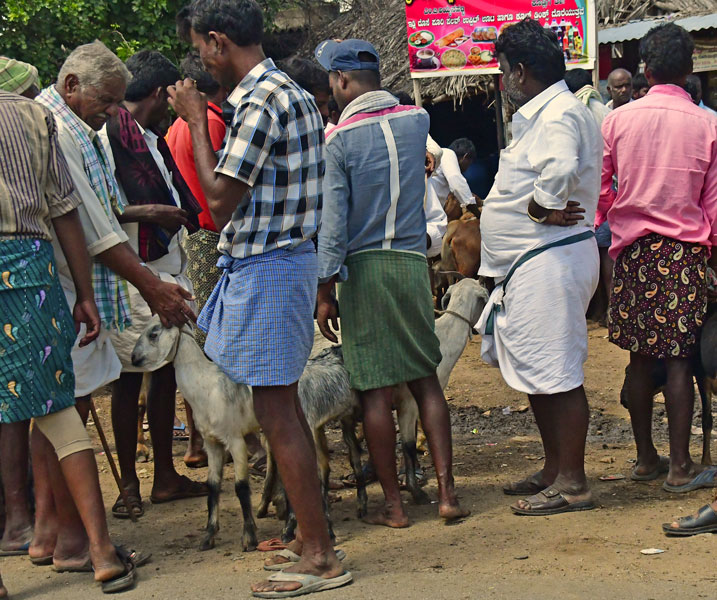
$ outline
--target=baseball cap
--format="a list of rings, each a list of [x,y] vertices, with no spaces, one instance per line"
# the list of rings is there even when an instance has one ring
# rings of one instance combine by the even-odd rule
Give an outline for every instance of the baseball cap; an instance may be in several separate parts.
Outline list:
[[[341,71],[368,70],[379,71],[379,56],[373,45],[364,40],[354,39],[348,39],[339,42],[332,40],[326,40],[322,42],[316,47],[315,56],[322,67],[328,71]],[[367,53],[375,57],[376,62],[367,62],[359,60],[359,53]]]

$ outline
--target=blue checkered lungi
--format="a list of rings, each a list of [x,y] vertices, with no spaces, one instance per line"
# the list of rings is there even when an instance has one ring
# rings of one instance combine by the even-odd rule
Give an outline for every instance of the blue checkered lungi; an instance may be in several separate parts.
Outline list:
[[[199,316],[198,325],[207,335],[204,351],[233,381],[253,386],[280,386],[292,384],[300,378],[312,349],[314,332],[314,311],[318,279],[316,250],[313,243],[308,241],[293,249],[279,249],[244,259],[222,256],[217,264],[224,272]]]

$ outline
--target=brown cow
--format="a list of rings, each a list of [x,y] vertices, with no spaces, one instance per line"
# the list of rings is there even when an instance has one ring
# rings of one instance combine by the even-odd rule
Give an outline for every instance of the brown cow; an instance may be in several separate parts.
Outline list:
[[[434,265],[434,274],[436,302],[439,307],[443,295],[448,286],[465,277],[476,278],[480,263],[481,240],[480,231],[480,220],[470,213],[466,213],[460,219],[449,222],[443,241],[441,260]]]

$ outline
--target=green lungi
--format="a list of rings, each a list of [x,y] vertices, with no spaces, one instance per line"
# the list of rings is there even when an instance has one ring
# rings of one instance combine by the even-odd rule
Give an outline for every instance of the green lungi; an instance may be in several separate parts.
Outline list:
[[[186,274],[193,286],[199,314],[212,293],[222,274],[222,270],[217,267],[217,263],[222,254],[216,249],[220,238],[219,234],[205,229],[201,229],[195,233],[184,238],[184,248],[187,255],[187,269]],[[195,339],[202,349],[206,340],[206,334],[197,327],[195,333]]]
[[[435,334],[433,307],[426,258],[418,253],[392,250],[369,250],[350,255],[345,262],[348,272],[348,280],[338,285],[338,293],[344,362],[349,373],[352,388],[362,391],[395,385],[435,374],[436,369],[441,360],[440,343]]]

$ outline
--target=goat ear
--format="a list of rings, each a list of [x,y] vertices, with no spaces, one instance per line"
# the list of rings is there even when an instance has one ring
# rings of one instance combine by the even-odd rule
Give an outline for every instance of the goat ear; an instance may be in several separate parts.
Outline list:
[[[441,306],[442,310],[447,310],[451,295],[451,291],[447,290],[441,300]]]

